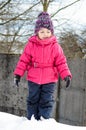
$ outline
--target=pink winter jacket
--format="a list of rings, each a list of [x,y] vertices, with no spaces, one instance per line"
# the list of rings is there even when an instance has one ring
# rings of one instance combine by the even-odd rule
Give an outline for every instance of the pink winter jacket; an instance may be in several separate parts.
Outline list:
[[[65,57],[62,49],[60,45],[59,45],[55,36],[53,36],[49,38],[42,40],[41,40],[36,36],[32,36],[28,41],[28,43],[27,43],[18,63],[17,64],[16,68],[14,72],[15,76],[16,74],[22,76],[23,76],[25,71],[27,71],[27,80],[40,84],[51,83],[49,82],[54,82],[58,81],[58,74],[60,75],[63,80],[68,74],[71,78],[72,76],[67,64],[66,57]]]

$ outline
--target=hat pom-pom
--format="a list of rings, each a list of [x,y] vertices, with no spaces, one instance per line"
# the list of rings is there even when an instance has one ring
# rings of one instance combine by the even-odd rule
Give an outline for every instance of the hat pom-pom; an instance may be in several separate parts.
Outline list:
[[[49,17],[49,14],[46,12],[41,12],[38,16],[38,18],[41,17],[45,16]]]

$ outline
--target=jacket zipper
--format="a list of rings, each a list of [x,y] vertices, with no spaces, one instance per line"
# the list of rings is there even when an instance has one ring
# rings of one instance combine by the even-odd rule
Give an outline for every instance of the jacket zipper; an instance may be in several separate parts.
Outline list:
[[[40,83],[42,83],[42,78],[43,70],[44,69],[40,68]],[[42,45],[42,64],[44,61],[44,45]]]

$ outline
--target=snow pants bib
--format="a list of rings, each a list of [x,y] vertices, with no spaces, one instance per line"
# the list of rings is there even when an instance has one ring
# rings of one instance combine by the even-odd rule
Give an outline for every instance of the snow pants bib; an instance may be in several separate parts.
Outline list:
[[[35,118],[35,119],[39,120],[41,116],[45,118],[46,119],[50,119],[48,118],[52,117],[52,112],[55,100],[54,99],[54,93],[56,85],[56,83],[54,83],[42,84],[42,85],[29,81],[28,82],[29,91],[27,99],[27,118],[30,120],[33,114]]]

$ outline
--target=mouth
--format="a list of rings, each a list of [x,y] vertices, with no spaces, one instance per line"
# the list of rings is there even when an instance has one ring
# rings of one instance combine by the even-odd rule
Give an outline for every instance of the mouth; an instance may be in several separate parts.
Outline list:
[[[44,37],[41,39],[47,39],[49,37]]]

